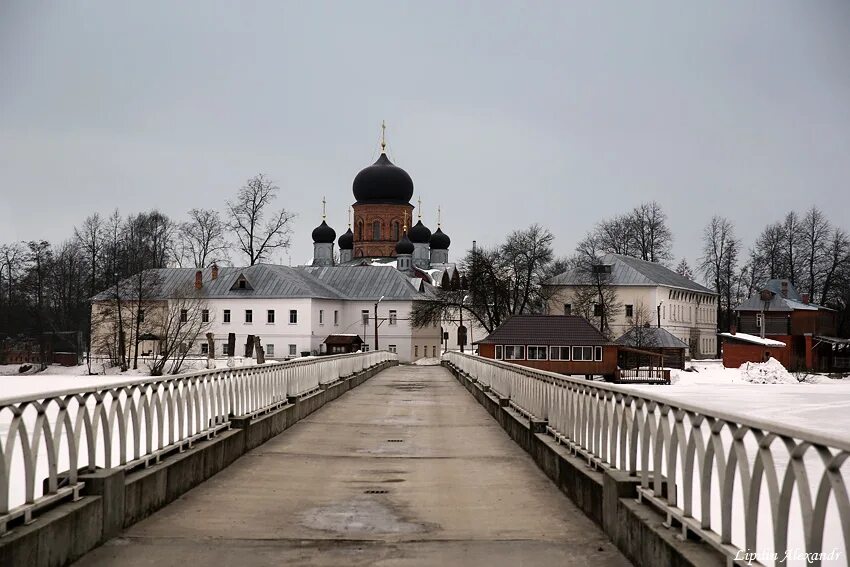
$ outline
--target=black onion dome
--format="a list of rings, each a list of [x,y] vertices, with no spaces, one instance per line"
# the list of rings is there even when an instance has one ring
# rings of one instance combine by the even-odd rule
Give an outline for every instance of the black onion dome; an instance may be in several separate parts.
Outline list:
[[[413,254],[414,250],[414,246],[408,237],[407,233],[403,233],[402,238],[396,243],[395,250],[397,254]]]
[[[360,171],[355,178],[353,184],[353,192],[357,203],[375,203],[408,204],[413,194],[413,181],[407,172],[391,163],[386,154],[382,153],[374,164]]]
[[[429,243],[431,236],[431,231],[424,225],[420,219],[415,226],[410,229],[409,234],[410,240],[415,243]]]
[[[353,233],[349,227],[346,232],[339,237],[338,241],[338,245],[341,250],[353,250]]]
[[[314,243],[333,243],[336,237],[335,231],[324,221],[312,231],[312,236]]]
[[[441,228],[438,228],[433,234],[430,239],[430,245],[431,249],[442,250],[448,249],[450,245],[451,241],[448,235],[442,232]]]

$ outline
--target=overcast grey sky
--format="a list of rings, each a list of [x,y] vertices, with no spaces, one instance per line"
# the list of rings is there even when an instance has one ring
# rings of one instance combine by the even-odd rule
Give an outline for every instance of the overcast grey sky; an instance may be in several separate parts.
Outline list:
[[[729,216],[748,245],[762,227],[788,210],[820,205],[835,222],[850,226],[850,1],[585,2],[222,2],[46,2],[3,0],[0,13],[0,242],[39,238],[62,240],[89,214],[118,208],[124,213],[157,207],[179,220],[192,207],[220,207],[248,177],[264,171],[282,187],[282,203],[298,214],[290,260],[300,264],[311,257],[310,231],[320,220],[322,195],[329,200],[329,224],[342,233],[354,175],[377,157],[380,121],[387,120],[390,157],[411,174],[429,227],[440,204],[454,259],[476,239],[483,244],[498,242],[507,231],[539,222],[555,232],[557,253],[566,254],[596,221],[655,198],[665,207],[675,238],[674,255],[697,259],[702,228],[715,212]]]

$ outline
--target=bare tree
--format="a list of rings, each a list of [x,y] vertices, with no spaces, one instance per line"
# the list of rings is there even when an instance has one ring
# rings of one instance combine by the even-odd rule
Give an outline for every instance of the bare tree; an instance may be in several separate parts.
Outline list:
[[[225,260],[228,245],[225,235],[226,225],[222,220],[218,211],[207,209],[196,209],[189,210],[189,220],[180,224],[179,233],[182,246],[182,255],[196,268],[202,269],[213,263]]]
[[[169,366],[168,373],[175,374],[179,372],[188,354],[199,339],[204,336],[211,326],[211,322],[203,320],[203,311],[207,309],[207,303],[200,294],[189,292],[181,296],[169,299],[166,306],[157,313],[154,325],[155,333],[160,341],[160,349],[159,356],[150,365],[152,375],[159,375],[163,374],[165,367]]]
[[[276,249],[287,249],[290,244],[291,229],[290,224],[295,215],[283,209],[273,212],[269,210],[280,189],[261,173],[250,179],[239,191],[235,199],[227,202],[228,211],[231,217],[230,226],[236,236],[239,250],[247,256],[249,265],[253,265],[265,259]]]
[[[660,205],[656,201],[643,203],[634,209],[630,216],[630,223],[637,253],[640,258],[647,261],[662,263],[672,258],[672,234],[667,225],[667,217]]]
[[[712,283],[720,299],[717,305],[717,323],[728,330],[733,302],[733,282],[735,274],[740,246],[740,241],[735,237],[734,228],[730,221],[724,217],[714,216],[704,230],[703,243],[703,254],[701,260],[700,269],[706,279]],[[720,357],[720,345],[718,340],[716,356]]]
[[[582,316],[601,331],[609,339],[614,338],[609,322],[619,313],[622,307],[617,295],[615,287],[611,284],[612,273],[610,264],[603,263],[601,258],[585,253],[579,252],[573,257],[572,280],[577,283],[573,288],[572,306],[574,314]]]
[[[828,220],[822,212],[815,207],[811,207],[807,212],[800,224],[801,258],[804,269],[805,282],[799,282],[805,285],[806,292],[813,301],[816,293],[821,289],[828,261],[828,245],[832,228]]]

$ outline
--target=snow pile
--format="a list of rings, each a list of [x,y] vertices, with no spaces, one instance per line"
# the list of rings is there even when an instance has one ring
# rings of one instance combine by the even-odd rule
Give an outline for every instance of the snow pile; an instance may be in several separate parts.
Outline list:
[[[436,365],[440,365],[442,359],[438,358],[421,358],[416,360],[411,364],[415,365],[426,366]]]
[[[756,384],[799,384],[798,380],[784,368],[784,366],[772,356],[768,361],[761,363],[745,363],[739,368],[741,381]]]

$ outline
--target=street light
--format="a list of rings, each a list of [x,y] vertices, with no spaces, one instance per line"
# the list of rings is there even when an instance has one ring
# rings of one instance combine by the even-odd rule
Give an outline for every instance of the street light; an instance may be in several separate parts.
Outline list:
[[[374,333],[375,351],[379,350],[378,339],[378,305],[384,298],[383,294],[374,305]]]

